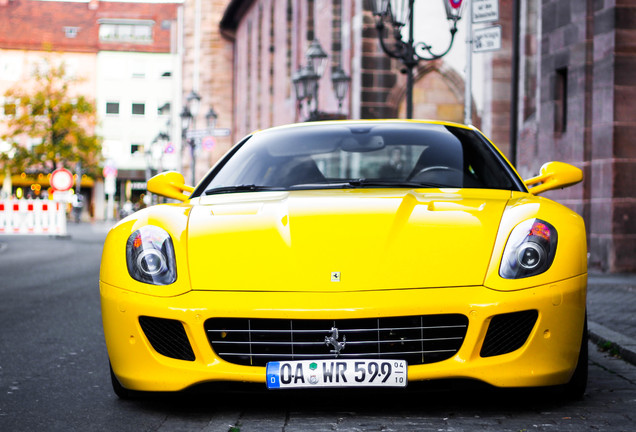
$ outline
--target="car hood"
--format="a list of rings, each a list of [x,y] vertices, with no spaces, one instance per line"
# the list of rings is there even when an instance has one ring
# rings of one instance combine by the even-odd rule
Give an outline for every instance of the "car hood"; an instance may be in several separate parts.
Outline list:
[[[399,190],[358,189],[354,190],[271,192],[230,194],[200,198],[191,211],[188,229],[188,259],[192,290],[286,291],[355,291],[425,287],[473,286],[483,284],[503,211],[511,195],[511,191],[473,190]]]

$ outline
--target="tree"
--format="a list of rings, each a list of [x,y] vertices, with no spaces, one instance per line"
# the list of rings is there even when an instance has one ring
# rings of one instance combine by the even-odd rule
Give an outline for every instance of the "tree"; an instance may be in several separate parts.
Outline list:
[[[47,61],[45,67],[37,70],[34,75],[34,80],[26,85],[18,85],[5,92],[5,112],[12,111],[14,115],[6,122],[7,132],[0,137],[4,141],[10,145],[10,150],[0,153],[0,168],[7,169],[13,174],[25,172],[30,174],[51,172],[59,166],[74,168],[80,161],[83,173],[94,177],[98,176],[101,159],[101,140],[94,133],[96,118],[95,104],[83,95],[72,95],[70,89],[78,80],[67,77],[65,64],[54,67]]]

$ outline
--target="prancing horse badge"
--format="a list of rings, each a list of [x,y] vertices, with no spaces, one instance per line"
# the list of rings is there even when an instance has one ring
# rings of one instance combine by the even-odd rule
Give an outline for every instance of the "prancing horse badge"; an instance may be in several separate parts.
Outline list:
[[[341,280],[341,273],[339,272],[331,272],[331,282],[340,282]]]

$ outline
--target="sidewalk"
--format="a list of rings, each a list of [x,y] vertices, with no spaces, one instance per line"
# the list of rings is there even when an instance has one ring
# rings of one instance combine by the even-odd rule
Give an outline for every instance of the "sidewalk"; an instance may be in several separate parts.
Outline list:
[[[625,360],[636,365],[636,274],[601,274],[591,273],[588,277],[588,298],[587,296],[589,334],[590,340],[617,353]]]

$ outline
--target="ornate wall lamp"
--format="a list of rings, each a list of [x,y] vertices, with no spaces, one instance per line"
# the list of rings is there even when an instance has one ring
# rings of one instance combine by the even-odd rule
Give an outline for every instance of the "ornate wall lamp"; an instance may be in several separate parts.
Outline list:
[[[390,57],[398,59],[404,64],[407,77],[406,100],[406,116],[410,119],[413,114],[413,70],[420,60],[436,60],[447,54],[452,47],[457,29],[457,23],[461,16],[463,7],[462,0],[443,0],[448,20],[451,24],[450,29],[451,40],[445,51],[438,53],[433,52],[433,47],[426,42],[414,42],[414,19],[413,14],[414,0],[370,0],[372,12],[376,19],[376,27],[379,41],[383,51]],[[392,29],[393,45],[389,46],[385,40],[388,36],[386,29],[388,24]],[[406,26],[408,30],[408,39],[403,41],[403,30]]]
[[[312,121],[320,120],[323,117],[318,108],[318,98],[319,82],[323,75],[328,57],[320,45],[318,40],[314,39],[311,43],[306,53],[306,58],[307,64],[293,74],[292,79],[294,86],[297,100],[302,111],[303,104],[304,100],[308,111],[307,120]],[[339,111],[341,110],[342,102],[345,97],[348,90],[350,79],[340,67],[331,72],[332,81],[335,94],[339,104]]]

